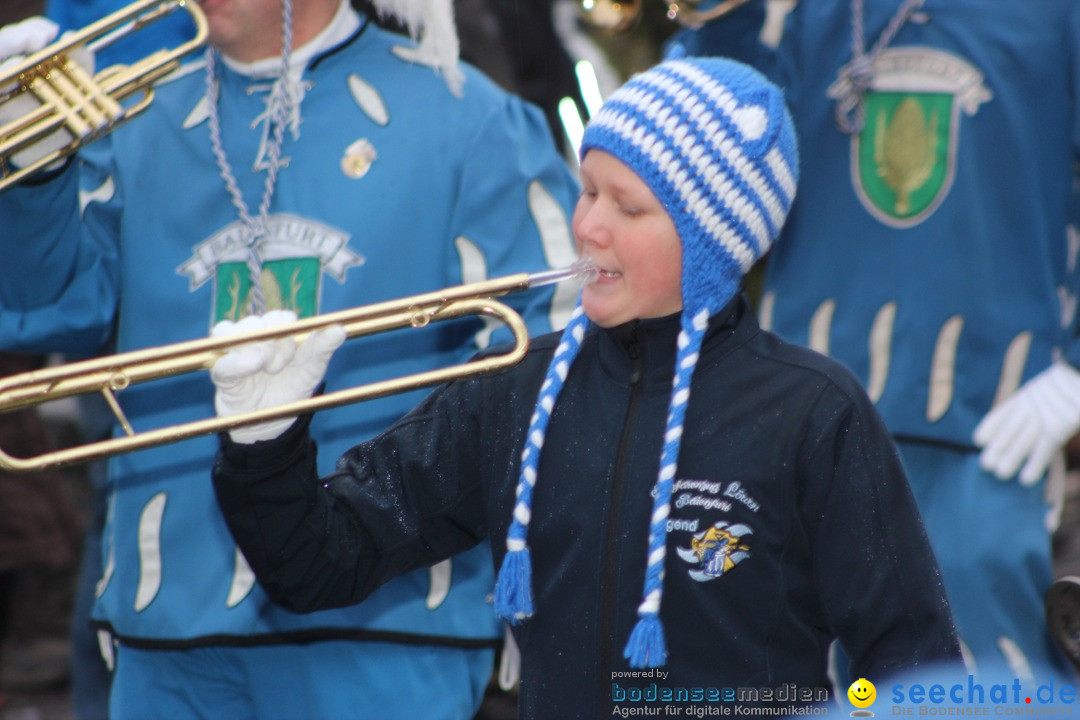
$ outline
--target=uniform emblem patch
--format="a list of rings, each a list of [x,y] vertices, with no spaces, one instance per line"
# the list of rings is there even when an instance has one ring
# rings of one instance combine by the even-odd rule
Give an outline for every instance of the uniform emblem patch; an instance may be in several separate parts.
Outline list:
[[[872,85],[865,94],[865,122],[861,131],[851,136],[851,173],[854,189],[864,207],[882,223],[899,228],[913,227],[929,217],[950,192],[955,172],[955,158],[959,141],[961,112],[972,117],[993,95],[983,82],[983,74],[963,59],[937,50],[917,47],[902,47],[883,50],[874,61]],[[826,93],[833,98],[843,97],[849,81],[842,75]]]
[[[260,247],[261,263],[260,283],[267,310],[282,309],[295,311],[300,318],[318,314],[321,279],[325,273],[343,284],[348,269],[363,264],[364,258],[349,248],[349,235],[326,225],[288,214],[274,214],[267,219],[268,236]],[[234,221],[194,248],[193,256],[178,269],[177,273],[189,277],[191,291],[212,281],[214,296],[211,325],[223,320],[237,321],[247,313],[252,287],[252,278],[246,260],[247,255],[242,224]]]
[[[724,521],[720,521],[705,530],[692,536],[690,548],[677,547],[677,552],[682,559],[694,567],[688,572],[690,577],[699,582],[709,581],[719,577],[750,557],[750,546],[746,539],[753,531],[747,524],[730,524]]]

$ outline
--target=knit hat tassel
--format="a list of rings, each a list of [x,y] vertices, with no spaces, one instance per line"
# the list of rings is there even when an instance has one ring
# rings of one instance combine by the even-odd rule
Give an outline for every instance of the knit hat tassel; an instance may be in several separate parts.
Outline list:
[[[634,628],[624,651],[624,657],[628,660],[631,667],[638,668],[650,668],[663,666],[666,660],[667,652],[662,622],[656,613],[648,613],[641,616]]]
[[[496,581],[494,604],[496,613],[512,625],[516,625],[523,619],[532,615],[534,611],[532,593],[532,574],[531,557],[527,546],[521,549],[507,552],[503,559],[502,565]]]
[[[496,613],[513,626],[534,613],[532,591],[532,565],[526,538],[531,517],[532,492],[537,480],[539,459],[551,413],[570,366],[576,356],[589,323],[579,299],[554,354],[539,395],[536,409],[531,419],[523,451],[513,517],[506,537],[507,549],[496,583],[494,602]]]

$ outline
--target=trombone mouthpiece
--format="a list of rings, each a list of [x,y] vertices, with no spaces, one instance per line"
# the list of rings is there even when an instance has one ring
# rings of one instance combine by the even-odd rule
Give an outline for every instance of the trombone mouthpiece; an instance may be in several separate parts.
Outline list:
[[[595,281],[599,274],[599,268],[591,257],[585,256],[569,266],[561,269],[534,272],[528,275],[528,284],[530,288],[549,285],[572,279],[584,285]]]

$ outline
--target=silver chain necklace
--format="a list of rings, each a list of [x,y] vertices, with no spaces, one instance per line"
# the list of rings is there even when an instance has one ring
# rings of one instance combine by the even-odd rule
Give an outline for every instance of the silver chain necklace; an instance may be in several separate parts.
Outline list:
[[[250,314],[262,314],[266,310],[261,278],[262,272],[261,246],[268,236],[268,216],[278,174],[283,164],[281,152],[285,130],[293,110],[292,105],[299,97],[288,90],[292,48],[292,0],[282,0],[282,51],[279,75],[271,90],[266,121],[270,129],[266,152],[266,175],[263,193],[256,218],[252,216],[240,190],[222,142],[219,112],[220,81],[216,71],[216,51],[212,48],[206,48],[206,92],[209,126],[212,148],[222,179],[244,227],[243,236],[247,255],[246,259],[251,285]]]
[[[852,60],[840,70],[839,77],[843,90],[837,100],[836,109],[837,124],[843,132],[851,134],[860,132],[865,122],[865,108],[864,97],[873,80],[873,65],[877,57],[891,42],[900,29],[923,4],[925,0],[904,0],[869,52],[865,50],[864,23],[865,0],[851,0],[852,52]]]

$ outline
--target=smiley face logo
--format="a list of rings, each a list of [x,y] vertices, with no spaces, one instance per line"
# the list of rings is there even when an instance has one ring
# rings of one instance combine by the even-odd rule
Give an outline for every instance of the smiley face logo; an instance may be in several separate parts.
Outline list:
[[[873,704],[876,698],[876,688],[872,683],[864,678],[860,678],[851,684],[847,692],[848,698],[854,707],[864,709]],[[859,715],[867,715],[872,716],[872,713],[866,712],[860,712]],[[852,716],[857,715],[853,711]]]

